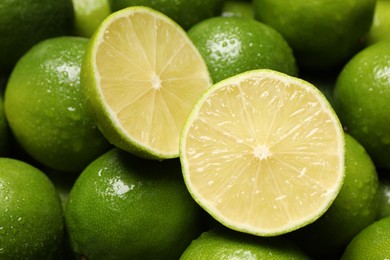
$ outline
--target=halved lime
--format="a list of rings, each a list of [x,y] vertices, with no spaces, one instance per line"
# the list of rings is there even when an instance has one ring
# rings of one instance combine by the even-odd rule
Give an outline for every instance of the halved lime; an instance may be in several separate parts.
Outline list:
[[[200,96],[212,84],[206,65],[198,51],[194,46],[184,30],[172,20],[165,15],[147,7],[129,7],[113,13],[105,19],[91,39],[81,72],[82,82],[84,86],[88,105],[95,116],[99,127],[104,136],[113,144],[122,149],[142,157],[157,159],[161,159],[178,157],[180,132],[193,106]]]
[[[340,190],[344,175],[344,136],[342,127],[334,111],[322,93],[308,82],[271,70],[252,70],[219,82],[206,91],[194,107],[183,129],[180,144],[180,156],[185,182],[194,199],[214,218],[231,229],[262,236],[271,236],[286,233],[312,222],[321,216],[329,207]]]

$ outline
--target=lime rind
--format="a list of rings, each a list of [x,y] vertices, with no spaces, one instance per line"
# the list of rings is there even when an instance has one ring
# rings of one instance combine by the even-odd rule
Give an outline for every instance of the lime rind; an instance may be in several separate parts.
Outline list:
[[[206,91],[202,97],[198,101],[191,112],[189,117],[182,130],[179,149],[183,175],[187,188],[195,201],[216,220],[225,226],[231,229],[242,232],[260,236],[274,236],[284,234],[300,228],[313,222],[323,215],[333,202],[341,188],[344,178],[344,158],[345,150],[344,133],[341,124],[332,107],[321,91],[311,84],[301,79],[294,77],[275,71],[267,69],[260,69],[248,71],[221,81],[217,83]],[[286,225],[271,229],[259,227],[255,227],[249,224],[232,221],[221,214],[219,210],[214,207],[213,203],[208,200],[195,188],[190,179],[189,166],[187,162],[187,153],[186,140],[191,126],[197,118],[199,111],[202,106],[215,91],[229,85],[238,85],[244,80],[255,77],[268,77],[275,78],[287,84],[296,84],[302,87],[306,91],[311,93],[318,98],[318,100],[324,109],[329,114],[337,132],[339,139],[337,150],[339,158],[338,163],[338,178],[335,182],[333,188],[327,193],[326,200],[322,205],[318,207],[303,219],[297,220],[294,222],[290,222]]]

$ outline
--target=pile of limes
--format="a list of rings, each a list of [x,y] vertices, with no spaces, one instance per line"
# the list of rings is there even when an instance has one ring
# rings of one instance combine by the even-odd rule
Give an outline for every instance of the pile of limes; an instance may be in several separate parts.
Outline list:
[[[26,1],[3,0],[0,4],[0,188],[0,259],[302,259],[386,259],[390,254],[390,109],[390,1],[386,0],[121,0],[90,0]]]

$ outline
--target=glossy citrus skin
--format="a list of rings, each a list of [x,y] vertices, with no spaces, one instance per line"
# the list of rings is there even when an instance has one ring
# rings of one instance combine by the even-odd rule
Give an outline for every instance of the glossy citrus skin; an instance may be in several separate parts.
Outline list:
[[[71,28],[73,12],[72,0],[56,0],[58,1],[46,0],[41,1],[29,0],[18,1],[12,0],[2,0],[0,6],[0,33],[1,37],[0,46],[0,75],[4,73],[8,74],[18,60],[27,50],[40,41],[52,37],[69,34]]]
[[[372,44],[378,42],[382,40],[390,40],[390,1],[386,0],[378,0],[376,4],[376,6],[372,25],[368,34],[368,44]]]
[[[302,70],[328,70],[337,68],[343,64],[354,54],[363,47],[363,43],[366,35],[371,26],[376,0],[322,0],[318,1],[294,0],[253,0],[253,6],[256,19],[269,25],[279,31],[291,46],[293,50],[299,66]]]
[[[179,24],[183,29],[187,30],[199,22],[203,20],[211,17],[220,15],[221,14],[224,1],[222,0],[199,0],[195,1],[181,0],[109,0],[110,6],[113,11],[117,11],[126,7],[133,6],[144,6],[152,8],[165,14],[171,18]]]
[[[287,43],[279,33],[270,27],[266,25],[250,19],[243,19],[235,17],[216,17],[202,21],[188,31],[189,36],[197,47],[204,58],[208,67],[214,83],[248,70],[265,68],[272,69],[289,74],[293,76],[297,74],[297,68],[295,63],[295,59],[290,48]]]
[[[109,148],[109,144],[100,133],[86,108],[85,102],[80,84],[80,69],[83,56],[88,42],[87,38],[69,37],[58,37],[49,39],[40,43],[26,53],[13,70],[7,85],[5,95],[5,113],[11,129],[16,139],[28,154],[47,167],[66,172],[80,172],[90,162]]]
[[[0,259],[59,259],[63,239],[64,229],[63,213],[61,203],[52,183],[41,171],[24,162],[12,159],[0,158]]]
[[[384,218],[390,216],[390,180],[387,175],[384,171],[384,173],[380,174],[379,185],[378,198],[379,196],[379,203],[378,210],[376,218],[379,220],[379,219]]]
[[[103,155],[90,164],[79,177],[71,191],[65,215],[68,232],[71,245],[76,255],[85,256],[89,259],[177,259],[191,241],[199,235],[201,224],[200,212],[198,207],[188,194],[182,179],[179,162],[175,160],[169,160],[160,162],[141,159],[115,148]]]
[[[3,97],[1,93],[0,95],[0,156],[4,156],[8,155],[10,139],[10,135],[9,131],[8,124],[5,117],[4,108]]]
[[[358,234],[353,239],[348,245],[341,258],[341,260],[354,260],[377,259],[385,259],[389,257],[390,251],[390,239],[389,235],[390,229],[390,217],[386,217],[373,223],[367,227]]]
[[[194,240],[181,256],[180,260],[216,259],[284,259],[299,260],[309,259],[309,257],[288,240],[281,237],[265,238],[253,236],[221,228],[215,228],[201,234],[198,238]]]
[[[111,12],[109,5],[108,0],[73,0],[74,14],[74,34],[84,37],[91,37],[94,32],[99,25]]]
[[[224,2],[224,3],[221,16],[234,17],[249,18],[253,19],[254,17],[253,7],[251,2],[249,1],[232,0],[228,0]]]
[[[336,82],[334,93],[334,103],[335,109],[341,121],[347,132],[351,134],[360,143],[364,146],[378,168],[390,169],[390,161],[388,156],[390,153],[390,115],[388,112],[388,105],[390,101],[390,87],[389,89],[390,75],[388,72],[390,65],[390,41],[383,41],[372,45],[363,50],[353,57],[346,65],[341,72]]]
[[[291,234],[296,243],[300,246],[315,259],[331,259],[339,257],[342,252],[349,241],[363,229],[375,221],[378,207],[378,190],[379,186],[378,175],[371,159],[363,147],[350,135],[346,134],[345,139],[346,150],[345,159],[345,176],[343,185],[338,195],[331,206],[319,220]]]

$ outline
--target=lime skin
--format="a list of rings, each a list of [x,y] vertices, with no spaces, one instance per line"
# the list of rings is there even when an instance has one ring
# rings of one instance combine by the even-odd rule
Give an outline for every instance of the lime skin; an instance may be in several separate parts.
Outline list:
[[[64,231],[63,211],[60,199],[52,183],[44,173],[38,169],[22,161],[6,158],[0,158],[0,259],[61,259]]]
[[[82,60],[88,43],[88,38],[64,36],[52,38],[39,43],[29,50],[18,62],[12,72],[7,84],[4,100],[5,112],[10,128],[17,141],[24,150],[39,163],[47,167],[64,172],[80,173],[88,163],[110,148],[108,141],[102,136],[86,106],[80,83],[80,72]]]
[[[71,247],[77,256],[92,259],[177,259],[192,240],[199,235],[203,225],[203,213],[187,192],[181,174],[180,164],[177,160],[153,161],[133,156],[117,148],[114,148],[93,161],[80,175],[71,191],[65,214],[67,230]]]
[[[204,20],[193,27],[188,32],[189,36],[199,50],[205,60],[210,72],[213,82],[216,83],[227,78],[249,70],[260,69],[272,69],[294,76],[298,73],[293,54],[291,48],[280,34],[275,30],[267,25],[251,19],[232,17],[216,17]]]

